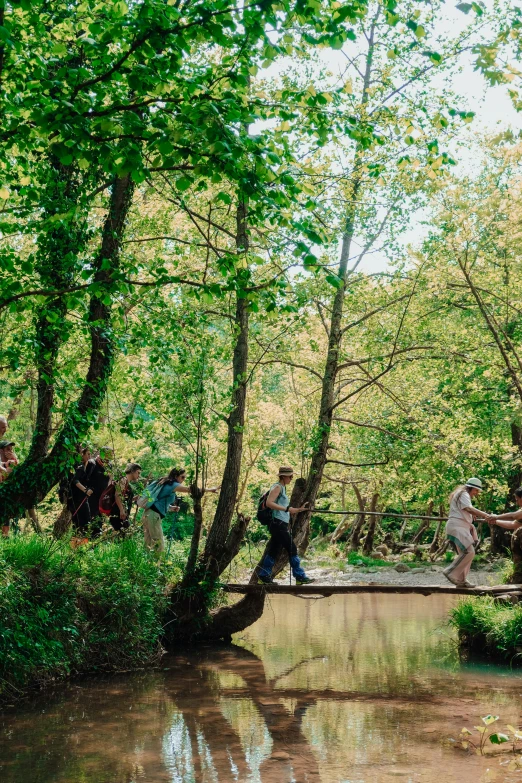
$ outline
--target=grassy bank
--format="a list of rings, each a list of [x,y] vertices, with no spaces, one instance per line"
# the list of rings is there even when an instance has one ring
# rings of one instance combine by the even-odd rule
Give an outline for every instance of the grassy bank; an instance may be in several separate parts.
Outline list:
[[[72,551],[68,543],[30,535],[0,541],[0,701],[12,700],[29,688],[76,673],[98,671],[119,671],[138,667],[155,661],[161,652],[160,641],[168,583],[178,576],[176,564],[158,565],[139,541],[133,539]]]
[[[495,602],[491,597],[474,597],[461,601],[451,612],[450,622],[458,631],[461,644],[476,652],[484,653],[497,660],[509,660],[522,663],[522,605],[501,604]]]

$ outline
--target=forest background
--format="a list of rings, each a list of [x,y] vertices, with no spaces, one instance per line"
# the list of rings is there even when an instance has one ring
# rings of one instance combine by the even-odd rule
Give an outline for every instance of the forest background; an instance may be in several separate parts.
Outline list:
[[[466,98],[451,91],[452,80],[469,58],[488,83],[503,86],[518,111],[520,11],[502,4],[459,3],[460,25],[442,30],[445,4],[412,2],[171,2],[47,3],[24,0],[1,5],[0,306],[0,406],[22,462],[0,488],[0,516],[4,521],[35,506],[49,528],[60,511],[55,486],[77,460],[77,444],[114,447],[117,472],[132,458],[154,478],[179,465],[188,468],[197,518],[186,569],[193,586],[219,577],[247,538],[267,537],[249,518],[280,463],[290,463],[301,477],[296,497],[322,508],[363,508],[424,513],[443,508],[450,490],[471,474],[485,480],[484,506],[501,510],[522,476],[522,311],[518,303],[520,235],[520,137],[508,126],[489,136],[473,132],[475,116]],[[313,536],[332,532],[339,521],[316,513],[311,520]],[[308,542],[310,514],[301,514],[293,526],[302,551]],[[364,272],[366,258],[374,253],[389,259],[385,272]],[[403,243],[418,214],[428,223],[417,243]],[[467,174],[456,165],[461,148],[477,150]],[[218,501],[200,495],[204,485],[222,485]]]

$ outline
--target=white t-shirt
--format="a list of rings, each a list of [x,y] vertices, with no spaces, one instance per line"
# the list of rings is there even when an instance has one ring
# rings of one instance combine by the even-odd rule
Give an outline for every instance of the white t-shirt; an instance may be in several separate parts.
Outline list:
[[[465,489],[455,495],[451,500],[448,521],[461,522],[467,523],[470,526],[473,522],[473,518],[472,514],[464,509],[472,506],[472,501],[468,491]]]

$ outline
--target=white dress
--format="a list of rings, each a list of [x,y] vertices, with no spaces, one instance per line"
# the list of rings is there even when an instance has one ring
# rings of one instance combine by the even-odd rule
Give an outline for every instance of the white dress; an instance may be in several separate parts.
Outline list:
[[[445,530],[446,536],[459,545],[462,550],[466,550],[478,540],[477,532],[473,524],[473,518],[472,514],[464,509],[472,506],[471,498],[467,490],[463,489],[451,499],[449,515]]]

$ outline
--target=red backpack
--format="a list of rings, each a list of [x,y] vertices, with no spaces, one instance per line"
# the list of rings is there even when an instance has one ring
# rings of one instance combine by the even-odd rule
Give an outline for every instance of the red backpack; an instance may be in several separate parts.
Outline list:
[[[111,481],[106,488],[102,493],[99,500],[99,513],[109,516],[116,502],[116,486],[114,481]]]

